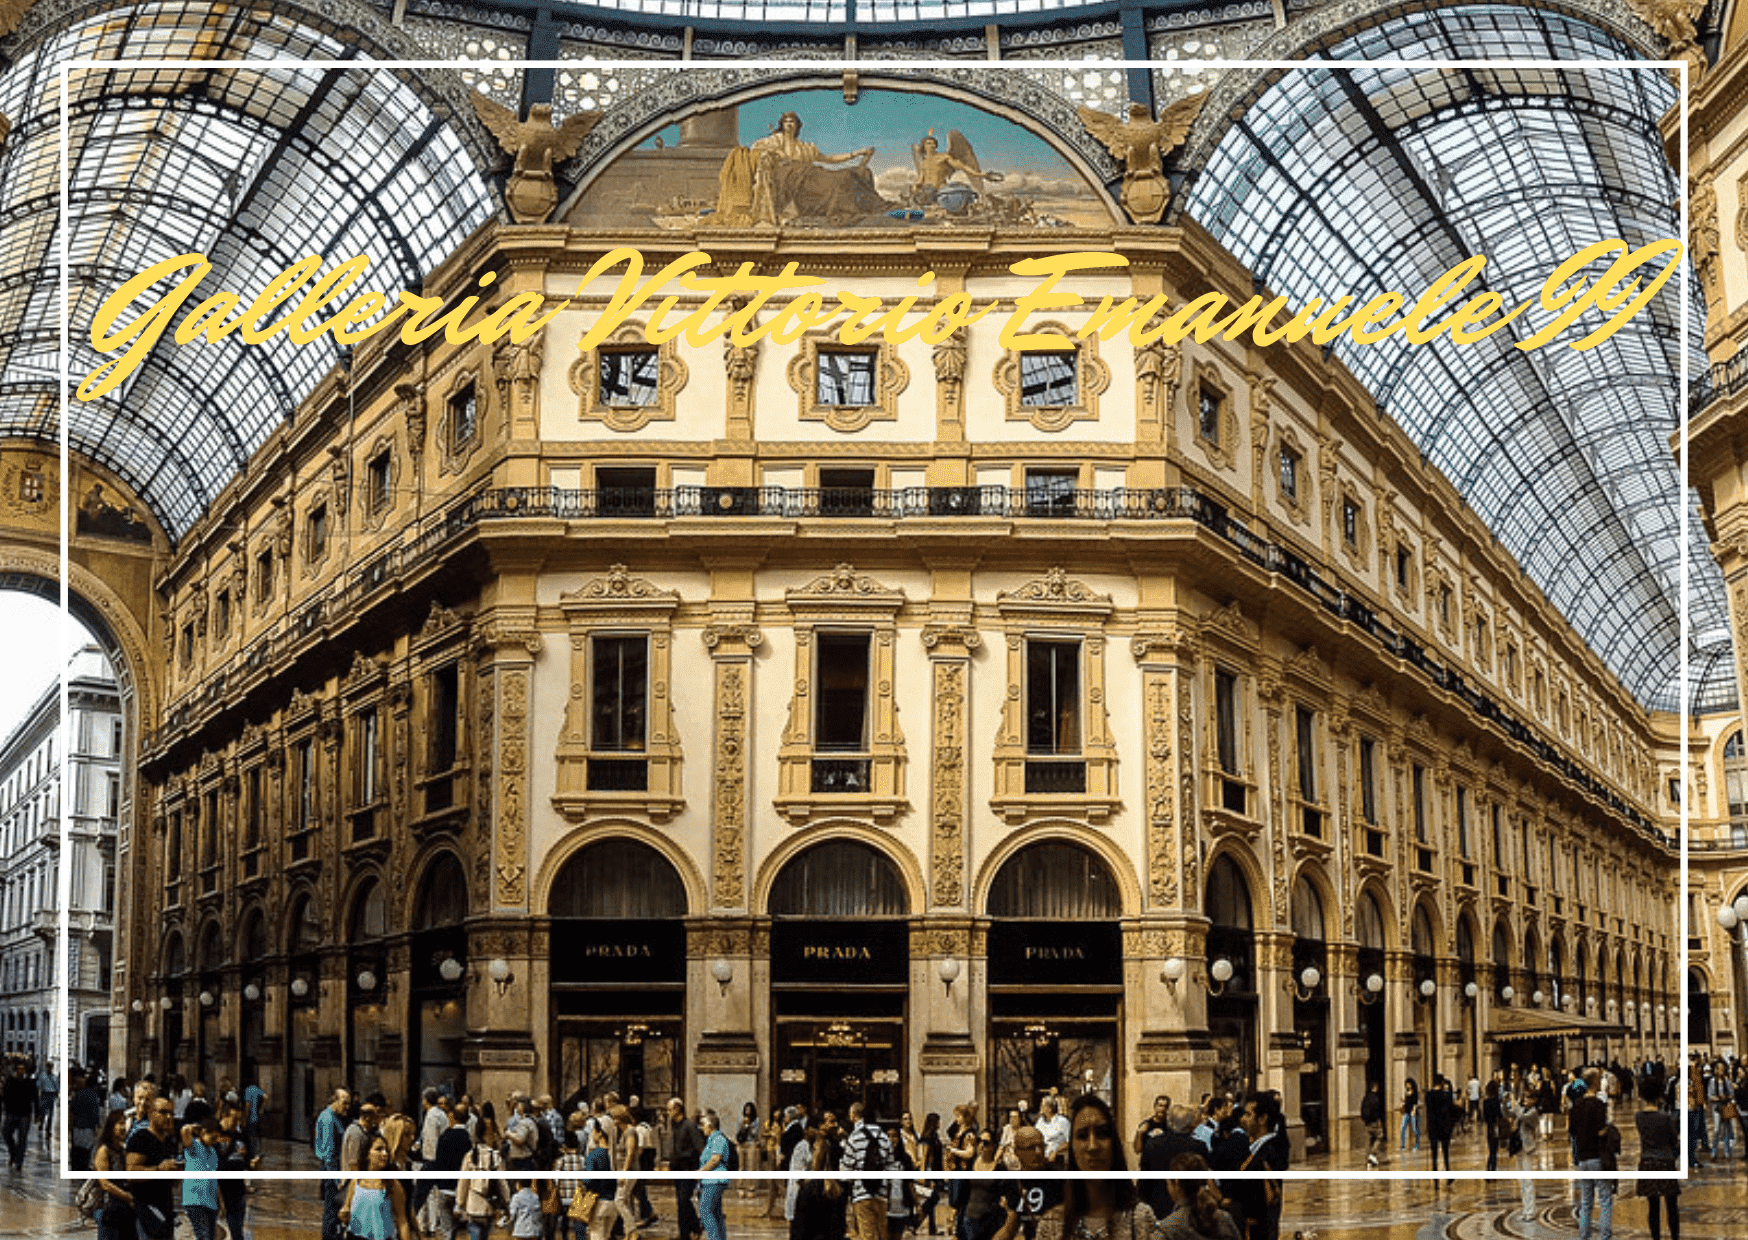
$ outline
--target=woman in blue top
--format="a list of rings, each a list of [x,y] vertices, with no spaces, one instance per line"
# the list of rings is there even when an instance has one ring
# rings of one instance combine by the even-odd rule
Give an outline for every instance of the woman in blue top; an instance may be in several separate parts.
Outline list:
[[[612,1177],[612,1155],[608,1144],[607,1125],[595,1125],[586,1129],[590,1145],[584,1164],[587,1177],[583,1182],[584,1191],[597,1194],[597,1201],[588,1222],[589,1240],[608,1240],[619,1217],[616,1201],[617,1183]]]
[[[723,1175],[706,1175],[700,1182],[699,1219],[707,1240],[727,1240],[726,1221],[723,1208],[723,1196],[730,1177]],[[701,1154],[700,1171],[711,1172],[726,1168],[730,1157],[731,1148],[728,1138],[719,1130],[719,1119],[714,1111],[705,1111],[704,1130],[707,1138]]]
[[[412,1240],[412,1230],[409,1223],[405,1192],[400,1181],[377,1178],[392,1167],[392,1157],[387,1141],[379,1135],[372,1142],[366,1155],[367,1177],[348,1181],[339,1212],[339,1220],[347,1236],[365,1240]]]
[[[221,1135],[218,1122],[209,1116],[201,1125],[185,1125],[182,1131],[185,1170],[191,1177],[182,1181],[181,1200],[195,1240],[214,1240],[219,1206],[217,1179],[194,1178],[192,1173],[219,1171],[219,1155],[216,1144]]]

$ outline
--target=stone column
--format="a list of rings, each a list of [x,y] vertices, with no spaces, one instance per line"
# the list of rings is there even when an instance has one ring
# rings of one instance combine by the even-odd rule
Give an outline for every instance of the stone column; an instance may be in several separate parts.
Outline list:
[[[988,1055],[987,1041],[973,1034],[987,1026],[987,922],[968,917],[933,914],[913,926],[910,936],[910,981],[909,1062],[917,1066],[908,1083],[910,1109],[918,1115],[933,1112],[950,1117],[954,1107],[980,1098],[982,1060],[977,1049],[981,1041]]]
[[[1294,1007],[1295,980],[1292,967],[1293,934],[1267,931],[1255,934],[1256,947],[1259,1032],[1262,1038],[1262,1076],[1269,1087],[1280,1091],[1296,1162],[1304,1157],[1304,1126],[1301,1114],[1300,1067],[1305,1060],[1304,1049],[1295,1028]]]
[[[535,1092],[538,1063],[530,1031],[533,1011],[544,998],[536,996],[533,982],[531,925],[527,919],[499,916],[485,924],[469,927],[468,959],[471,975],[468,999],[468,1024],[470,1032],[462,1048],[462,1065],[466,1075],[466,1088],[477,1099],[505,1099],[513,1092]],[[502,979],[492,977],[492,964],[501,959],[508,970]]]
[[[711,765],[711,845],[708,867],[710,919],[694,927],[689,935],[688,1024],[696,1032],[689,1076],[699,1102],[725,1115],[736,1114],[747,1099],[765,1097],[759,1030],[769,1028],[769,928],[755,925],[747,916],[751,898],[748,859],[748,767],[751,744],[751,696],[754,653],[762,643],[762,633],[752,622],[751,603],[729,609],[717,608],[702,636],[713,663],[715,729]],[[750,572],[743,584],[750,595]]]
[[[1357,948],[1347,943],[1331,942],[1327,948],[1328,977],[1325,983],[1330,997],[1332,1070],[1331,1074],[1328,1120],[1332,1155],[1367,1149],[1367,1138],[1358,1114],[1366,1091],[1368,1049],[1360,1019],[1360,991],[1364,979],[1359,976]]]

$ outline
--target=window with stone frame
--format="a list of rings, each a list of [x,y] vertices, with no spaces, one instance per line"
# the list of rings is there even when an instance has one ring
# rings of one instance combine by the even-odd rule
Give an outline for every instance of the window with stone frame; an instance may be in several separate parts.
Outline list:
[[[1197,363],[1194,369],[1191,412],[1194,422],[1190,439],[1213,466],[1223,469],[1235,468],[1237,462],[1239,429],[1234,397],[1230,385],[1225,381],[1217,367],[1209,363]]]
[[[663,822],[681,809],[681,750],[671,702],[672,621],[680,596],[628,571],[625,565],[613,565],[606,574],[559,598],[569,626],[574,691],[568,704],[556,754],[558,784],[552,803],[568,821],[579,822],[597,813],[632,810]]]
[[[1292,717],[1293,729],[1294,820],[1291,826],[1306,836],[1320,839],[1325,837],[1324,825],[1327,817],[1327,799],[1322,790],[1323,783],[1320,771],[1319,712],[1303,702],[1295,703]]]
[[[785,595],[795,639],[794,683],[789,718],[779,750],[777,811],[793,822],[804,822],[819,814],[853,809],[885,823],[907,808],[903,786],[904,739],[899,726],[895,621],[905,596],[844,564]]]
[[[1006,421],[1026,422],[1042,433],[1057,433],[1080,421],[1097,421],[1099,414],[1099,400],[1109,385],[1109,367],[1100,359],[1097,336],[1081,339],[1063,322],[1047,321],[1028,325],[1029,333],[1049,339],[1053,347],[1021,350],[1007,349],[996,364],[992,378],[994,386],[1004,399]]]

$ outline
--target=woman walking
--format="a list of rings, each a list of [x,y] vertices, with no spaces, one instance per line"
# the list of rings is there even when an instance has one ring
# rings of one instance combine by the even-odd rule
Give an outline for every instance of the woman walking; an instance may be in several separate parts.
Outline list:
[[[707,1110],[704,1119],[705,1144],[701,1155],[700,1170],[707,1173],[700,1181],[698,1213],[706,1240],[728,1240],[723,1205],[723,1197],[730,1178],[721,1172],[726,1169],[730,1154],[730,1145],[726,1135],[720,1131],[718,1117],[714,1111]]]
[[[941,1180],[933,1177],[944,1169],[944,1152],[940,1134],[940,1116],[930,1111],[925,1117],[923,1128],[916,1141],[919,1167],[927,1176],[917,1184],[921,1194],[917,1212],[926,1222],[928,1235],[938,1235],[935,1210],[941,1196]]]
[[[1069,1171],[1087,1173],[1085,1178],[1068,1180],[1063,1201],[1050,1208],[1039,1220],[1035,1240],[1084,1240],[1093,1236],[1103,1240],[1149,1240],[1157,1225],[1152,1209],[1138,1199],[1133,1181],[1127,1177],[1127,1168],[1117,1125],[1108,1104],[1096,1095],[1086,1094],[1075,1100],[1070,1109]],[[1119,1173],[1121,1178],[1104,1178],[1111,1172]]]
[[[1641,1106],[1635,1117],[1641,1148],[1639,1167],[1640,1172],[1671,1172],[1677,1170],[1679,1132],[1676,1117],[1664,1105],[1666,1082],[1660,1074],[1648,1073],[1639,1079],[1638,1088]],[[1680,1240],[1678,1204],[1682,1183],[1679,1178],[1659,1179],[1639,1179],[1636,1194],[1647,1200],[1648,1222],[1652,1240],[1661,1240],[1659,1200],[1667,1213],[1670,1240]]]
[[[387,1143],[379,1136],[371,1142],[366,1157],[366,1176],[348,1181],[338,1216],[346,1236],[362,1240],[412,1240],[405,1189],[399,1181],[381,1178],[383,1173],[392,1169],[391,1153]]]
[[[1541,1115],[1537,1108],[1534,1096],[1526,1090],[1520,1101],[1513,1103],[1507,1100],[1507,1113],[1518,1138],[1507,1147],[1513,1155],[1520,1175],[1519,1181],[1522,1199],[1521,1221],[1528,1222],[1534,1221],[1536,1199],[1534,1174],[1540,1143],[1539,1134]]]
[[[105,1203],[98,1215],[98,1240],[137,1240],[132,1196],[121,1180],[107,1177],[125,1171],[125,1147],[129,1126],[127,1111],[113,1108],[103,1121],[93,1153],[93,1169],[103,1176],[98,1182],[106,1197]]]
[[[613,1170],[618,1171],[637,1170],[639,1166],[639,1142],[635,1122],[628,1108],[622,1104],[617,1104],[609,1109],[609,1116],[616,1131],[614,1135]],[[636,1181],[632,1178],[620,1178],[617,1183],[614,1201],[623,1225],[625,1240],[638,1240],[640,1219],[631,1199]]]
[[[1421,1144],[1421,1095],[1416,1081],[1412,1076],[1406,1079],[1404,1095],[1401,1107],[1401,1120],[1399,1136],[1399,1152],[1408,1151],[1408,1134],[1412,1131],[1414,1139],[1414,1151],[1418,1151]]]

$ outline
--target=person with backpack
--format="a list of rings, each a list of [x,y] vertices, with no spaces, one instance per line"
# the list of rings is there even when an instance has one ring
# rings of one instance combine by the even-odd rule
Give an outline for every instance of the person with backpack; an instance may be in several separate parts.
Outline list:
[[[494,1119],[482,1115],[477,1131],[478,1141],[463,1160],[456,1186],[455,1213],[467,1223],[470,1240],[488,1240],[496,1218],[507,1206],[510,1196],[502,1157],[498,1149],[499,1137]]]
[[[1380,1082],[1373,1078],[1368,1083],[1367,1091],[1362,1100],[1360,1108],[1360,1118],[1368,1135],[1367,1166],[1376,1168],[1381,1164],[1380,1152],[1387,1155],[1387,1139],[1385,1133],[1385,1106]]]
[[[865,1105],[859,1101],[851,1104],[849,1111],[851,1130],[846,1138],[840,1168],[844,1172],[883,1172],[893,1168],[895,1161],[891,1144],[885,1133],[872,1116],[867,1115]],[[851,1240],[887,1240],[886,1220],[888,1193],[884,1178],[858,1177],[852,1180],[849,1211]]]

